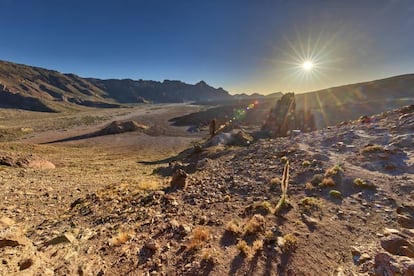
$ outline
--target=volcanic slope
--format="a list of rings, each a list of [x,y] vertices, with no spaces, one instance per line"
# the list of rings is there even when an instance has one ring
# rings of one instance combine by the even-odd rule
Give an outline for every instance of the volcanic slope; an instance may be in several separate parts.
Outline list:
[[[17,237],[3,237],[1,248],[3,255],[2,273],[11,273],[23,268],[30,273],[44,274],[46,270],[60,275],[82,273],[137,275],[148,273],[163,275],[393,275],[412,275],[414,267],[414,174],[413,132],[414,128],[414,105],[356,121],[293,137],[259,140],[247,147],[221,146],[196,150],[183,160],[182,169],[195,168],[186,180],[186,189],[169,189],[169,177],[160,183],[164,189],[142,191],[126,182],[114,183],[76,199],[62,210],[59,219],[45,219]],[[281,197],[281,181],[288,185],[285,203],[275,213],[275,208]],[[195,163],[187,166],[188,159]]]

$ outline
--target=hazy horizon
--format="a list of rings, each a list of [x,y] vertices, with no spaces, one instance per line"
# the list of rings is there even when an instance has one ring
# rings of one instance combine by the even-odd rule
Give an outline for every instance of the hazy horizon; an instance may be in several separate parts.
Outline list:
[[[267,94],[277,92],[310,92],[332,87],[414,73],[414,37],[410,34],[414,28],[414,6],[409,0],[325,1],[267,1],[252,3],[248,1],[210,1],[206,2],[178,1],[172,2],[150,1],[127,1],[115,4],[110,1],[44,1],[40,4],[29,1],[7,1],[0,2],[0,8],[3,12],[3,26],[0,30],[0,35],[4,38],[0,46],[0,59],[63,72],[76,74],[83,77],[156,80],[180,80],[187,83],[195,83],[202,80],[215,87],[222,87],[232,94],[245,93]],[[307,59],[313,63],[313,70],[303,70],[302,65]]]

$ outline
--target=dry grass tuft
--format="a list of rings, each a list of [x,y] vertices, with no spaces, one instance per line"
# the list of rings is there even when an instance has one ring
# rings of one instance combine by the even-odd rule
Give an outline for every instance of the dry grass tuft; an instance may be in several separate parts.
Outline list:
[[[302,162],[302,166],[307,167],[311,165],[311,162],[307,160],[305,160]]]
[[[239,221],[238,221],[233,220],[229,222],[226,227],[226,231],[227,231],[237,236],[242,234],[242,232],[243,232],[240,224]]]
[[[322,174],[315,174],[310,182],[312,185],[317,186],[323,181],[324,177]]]
[[[365,147],[360,150],[360,153],[364,155],[375,153],[379,153],[387,151],[386,150],[383,146],[379,145],[370,145]]]
[[[321,187],[332,187],[336,186],[336,184],[333,178],[329,177],[328,178],[324,178],[320,184],[318,185]]]
[[[297,239],[293,234],[289,233],[289,234],[284,235],[281,246],[282,251],[285,252],[290,252],[294,251],[297,247],[297,243],[298,243]]]
[[[336,190],[330,190],[329,193],[331,197],[338,198],[342,198],[342,195],[340,191]]]
[[[236,246],[238,250],[239,250],[242,255],[246,257],[250,255],[250,248],[247,243],[246,241],[242,240],[240,240],[237,244]]]
[[[372,183],[366,182],[368,181],[363,180],[360,178],[355,178],[353,182],[355,186],[362,188],[375,188],[375,185]]]
[[[301,200],[300,205],[303,210],[304,211],[310,213],[310,212],[322,209],[323,205],[320,199],[313,197],[306,197]]]
[[[209,237],[209,230],[202,227],[197,227],[193,230],[192,235],[187,246],[187,250],[194,250],[201,249],[207,241]]]
[[[130,240],[131,236],[129,233],[125,232],[121,232],[117,235],[113,237],[112,237],[110,241],[112,245],[117,246],[124,244],[129,240]]]
[[[336,175],[341,174],[343,173],[343,169],[338,165],[334,165],[334,166],[326,170],[325,174],[325,178],[333,177],[334,176],[338,176]]]
[[[244,229],[245,234],[256,234],[261,232],[264,231],[265,227],[265,220],[263,216],[259,214],[256,214],[245,224]]]
[[[259,253],[263,251],[263,240],[255,240],[252,245],[251,249],[254,254],[255,254]]]
[[[310,191],[314,190],[315,188],[313,184],[309,182],[306,182],[305,185],[305,190]]]

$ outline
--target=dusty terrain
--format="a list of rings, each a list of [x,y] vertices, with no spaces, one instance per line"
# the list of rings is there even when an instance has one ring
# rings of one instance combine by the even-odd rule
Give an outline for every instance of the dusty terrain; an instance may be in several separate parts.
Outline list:
[[[184,127],[169,127],[168,119],[196,111],[198,106],[153,106],[103,111],[89,110],[64,116],[4,110],[0,114],[0,124],[4,131],[0,152],[12,166],[0,166],[0,183],[2,190],[0,233],[0,274],[35,275],[414,275],[414,144],[414,106],[292,137],[258,140],[246,147],[220,145],[205,148],[193,147],[191,143],[205,138],[206,132],[189,134]],[[70,140],[65,142],[49,143],[98,131],[114,120],[132,120],[147,126],[148,130]],[[173,172],[173,166],[188,173],[185,189],[170,189],[171,179],[151,172]],[[46,160],[56,165],[54,169],[28,166],[30,160]],[[288,184],[285,203],[278,205],[281,195],[281,182]],[[174,155],[180,162],[169,165]]]

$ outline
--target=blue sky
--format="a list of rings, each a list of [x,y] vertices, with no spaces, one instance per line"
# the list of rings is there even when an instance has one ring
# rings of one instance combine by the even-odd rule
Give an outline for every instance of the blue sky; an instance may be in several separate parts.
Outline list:
[[[217,0],[201,1],[193,0],[101,1],[26,0],[0,0],[1,21],[0,30],[0,59],[76,74],[86,77],[148,79],[156,80],[177,79],[191,83],[203,80],[216,87],[220,86],[233,93],[248,92],[270,93],[280,91],[304,92],[334,86],[414,72],[414,3],[409,0],[350,0],[346,1],[334,0],[289,0],[258,1],[240,0],[235,1]],[[308,58],[315,63],[314,70],[305,73],[299,65]]]

